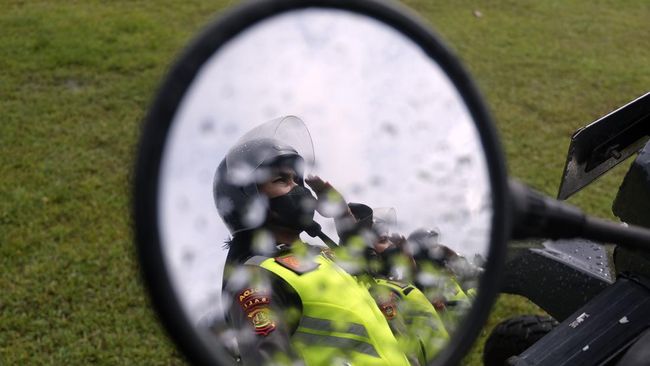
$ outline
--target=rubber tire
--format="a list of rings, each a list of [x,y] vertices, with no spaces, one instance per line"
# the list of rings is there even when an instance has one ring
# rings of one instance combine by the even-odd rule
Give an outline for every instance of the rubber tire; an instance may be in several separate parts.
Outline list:
[[[485,343],[483,354],[483,361],[485,366],[501,366],[506,365],[506,360],[510,357],[520,354],[548,333],[559,324],[554,318],[547,316],[527,315],[510,318],[500,323],[495,327]]]

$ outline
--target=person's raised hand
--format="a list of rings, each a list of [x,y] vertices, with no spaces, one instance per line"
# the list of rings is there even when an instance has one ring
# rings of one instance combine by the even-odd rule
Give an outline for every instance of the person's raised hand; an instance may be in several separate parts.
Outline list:
[[[316,175],[308,175],[305,179],[305,183],[313,190],[317,197],[318,202],[317,209],[318,213],[324,217],[333,218],[337,218],[350,215],[347,203],[341,194],[332,186],[330,182],[324,180]]]

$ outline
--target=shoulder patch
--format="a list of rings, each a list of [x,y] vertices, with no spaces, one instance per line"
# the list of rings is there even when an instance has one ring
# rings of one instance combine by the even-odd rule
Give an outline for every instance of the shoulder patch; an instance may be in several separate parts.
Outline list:
[[[253,308],[263,305],[270,305],[270,295],[265,291],[261,291],[256,288],[247,288],[238,295],[238,299],[239,303],[243,310],[247,313],[253,310]]]
[[[255,333],[259,335],[266,336],[275,329],[276,325],[271,315],[270,302],[270,295],[268,292],[255,288],[247,288],[237,296],[238,301],[243,311],[245,312],[248,319],[254,328]]]
[[[270,315],[271,310],[267,307],[261,307],[250,312],[247,316],[251,322],[255,330],[255,333],[259,335],[266,336],[273,331],[276,327],[275,323]]]
[[[279,257],[275,257],[275,261],[286,268],[289,269],[298,274],[303,274],[314,270],[319,267],[320,264],[312,261],[304,260],[299,260],[296,256],[292,255],[286,255]]]
[[[392,320],[397,314],[398,309],[397,304],[397,295],[390,291],[390,295],[378,304],[380,309],[386,318],[388,320]]]

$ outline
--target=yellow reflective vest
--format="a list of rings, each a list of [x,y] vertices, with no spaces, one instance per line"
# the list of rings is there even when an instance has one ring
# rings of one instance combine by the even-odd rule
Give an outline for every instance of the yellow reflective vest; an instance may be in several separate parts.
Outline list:
[[[425,263],[421,265],[421,271],[433,279],[429,285],[424,290],[425,297],[431,301],[442,298],[445,302],[445,308],[439,311],[437,311],[448,333],[454,332],[471,306],[473,297],[468,297],[465,292],[452,274],[446,270],[438,268],[430,263]],[[472,293],[474,295],[475,289]]]
[[[408,366],[409,362],[405,353],[401,348],[386,319],[365,286],[324,255],[319,255],[300,259],[293,254],[259,260],[257,264],[279,276],[295,289],[302,302],[302,312],[296,331],[291,336],[291,344],[307,366],[340,364],[378,366]],[[304,261],[308,261],[313,269],[304,270]]]
[[[431,361],[447,343],[449,336],[440,317],[431,303],[421,291],[412,285],[381,278],[374,278],[371,290],[381,309],[389,321],[402,349],[406,351],[411,360],[416,360],[419,364],[424,365]]]

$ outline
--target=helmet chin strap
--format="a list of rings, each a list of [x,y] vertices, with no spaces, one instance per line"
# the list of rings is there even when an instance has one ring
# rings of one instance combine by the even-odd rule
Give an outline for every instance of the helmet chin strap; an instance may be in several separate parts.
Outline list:
[[[308,225],[309,226],[303,230],[312,237],[317,237],[321,239],[329,248],[335,248],[339,246],[322,231],[322,227],[317,222],[313,221]]]

